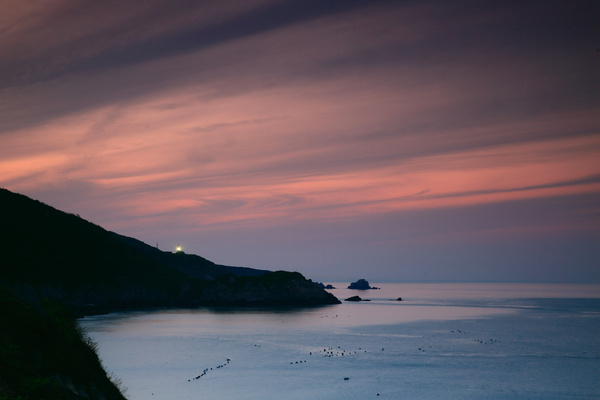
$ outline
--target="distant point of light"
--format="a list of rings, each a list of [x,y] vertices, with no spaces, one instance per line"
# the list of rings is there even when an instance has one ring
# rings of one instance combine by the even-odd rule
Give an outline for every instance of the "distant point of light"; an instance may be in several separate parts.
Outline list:
[[[182,247],[181,246],[177,246],[176,248],[176,252],[182,252]]]

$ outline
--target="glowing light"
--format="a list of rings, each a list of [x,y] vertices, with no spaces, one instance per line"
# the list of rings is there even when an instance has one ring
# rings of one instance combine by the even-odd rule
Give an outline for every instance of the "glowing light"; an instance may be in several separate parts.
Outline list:
[[[177,246],[176,248],[176,252],[182,252],[182,247],[181,246]]]

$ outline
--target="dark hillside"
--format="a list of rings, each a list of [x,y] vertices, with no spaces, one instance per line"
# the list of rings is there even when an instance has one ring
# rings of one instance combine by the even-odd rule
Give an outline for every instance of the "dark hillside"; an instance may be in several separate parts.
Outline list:
[[[0,400],[37,400],[124,399],[118,388],[108,379],[96,355],[94,346],[79,329],[74,315],[148,307],[232,306],[281,305],[303,306],[340,303],[337,299],[298,273],[261,271],[248,268],[220,266],[196,255],[163,252],[134,239],[112,233],[77,216],[60,211],[42,203],[0,188]]]
[[[194,296],[203,286],[203,282],[190,279],[179,271],[154,260],[118,240],[106,230],[75,215],[66,213],[24,196],[0,189],[0,249],[1,267],[0,282],[24,299],[35,301],[46,297],[55,298],[70,306],[94,305],[103,308],[163,306],[175,306],[189,304]]]
[[[270,305],[310,305],[339,303],[336,298],[298,273],[277,272],[277,280],[271,277],[272,272],[247,268],[221,266],[196,255],[164,252],[133,239],[110,232],[75,215],[63,212],[25,196],[0,188],[0,283],[18,297],[34,304],[46,298],[55,299],[81,313],[88,313],[146,307],[185,307],[203,305],[255,305],[260,302]],[[223,274],[239,276],[239,281],[216,279]]]

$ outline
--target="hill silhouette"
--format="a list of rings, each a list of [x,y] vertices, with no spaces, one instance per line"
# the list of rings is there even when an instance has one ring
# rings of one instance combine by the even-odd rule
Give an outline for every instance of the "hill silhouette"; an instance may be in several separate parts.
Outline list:
[[[232,303],[226,297],[215,294],[215,279],[222,275],[233,275],[237,284],[228,286],[228,279],[218,281],[218,287],[234,296],[238,306],[311,305],[338,303],[337,299],[300,274],[281,271],[277,272],[219,265],[196,255],[165,252],[134,239],[110,232],[73,214],[63,212],[25,196],[0,188],[0,258],[2,266],[0,273],[0,283],[18,297],[34,305],[47,298],[57,300],[74,310],[84,314],[105,311],[147,307],[186,307],[204,305],[218,306],[220,298],[224,306]],[[277,279],[272,279],[271,274],[276,274]]]
[[[191,277],[209,280],[213,280],[218,276],[222,274],[231,274],[239,276],[259,276],[273,271],[256,269],[245,267],[237,267],[221,265],[215,263],[197,255],[181,252],[173,253],[160,250],[134,238],[124,236],[111,232],[116,238],[132,247],[134,247],[147,256],[157,261],[175,268],[187,275]]]
[[[73,214],[65,213],[40,202],[0,188],[0,400],[73,399],[125,399],[119,389],[107,376],[95,352],[95,346],[78,327],[74,317],[103,312],[153,307],[232,306],[303,306],[340,303],[336,298],[297,272],[269,271],[219,265],[196,255],[164,252],[135,239],[110,232]]]

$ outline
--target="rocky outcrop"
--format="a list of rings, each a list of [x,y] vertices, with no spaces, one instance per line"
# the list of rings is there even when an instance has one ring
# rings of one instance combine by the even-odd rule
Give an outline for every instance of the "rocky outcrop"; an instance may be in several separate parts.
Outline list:
[[[348,289],[364,290],[373,289],[378,289],[380,288],[374,287],[369,286],[369,282],[364,279],[359,279],[358,281],[351,283],[348,287]]]
[[[202,305],[235,306],[310,306],[328,304],[340,304],[339,300],[329,293],[323,290],[318,284],[306,279],[298,272],[277,271],[256,277],[245,277],[230,275],[221,275],[203,290],[199,300]]]
[[[324,289],[336,289],[335,287],[330,284],[328,284],[326,285],[320,282],[317,282],[317,285],[320,285],[318,286]]]
[[[372,300],[368,299],[362,299],[361,297],[357,296],[351,296],[353,297],[346,298],[345,301],[354,302],[363,302],[361,301],[368,302]]]

